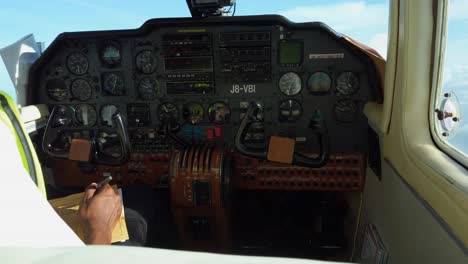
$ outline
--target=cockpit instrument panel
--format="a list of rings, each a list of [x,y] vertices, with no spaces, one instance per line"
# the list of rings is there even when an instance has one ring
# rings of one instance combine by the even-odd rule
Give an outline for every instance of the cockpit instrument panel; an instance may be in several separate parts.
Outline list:
[[[375,70],[367,57],[338,34],[322,23],[293,23],[280,16],[254,16],[250,17],[211,17],[204,19],[156,19],[146,22],[141,28],[133,30],[64,33],[55,40],[32,68],[29,83],[29,103],[46,103],[52,108],[60,104],[64,117],[59,125],[77,130],[97,130],[114,127],[112,116],[117,112],[121,112],[127,121],[128,128],[133,132],[152,131],[151,138],[157,138],[159,134],[178,139],[182,142],[215,142],[233,147],[234,136],[250,102],[261,104],[261,109],[243,139],[264,145],[269,136],[278,135],[295,139],[297,147],[306,152],[317,152],[317,145],[310,131],[312,122],[318,118],[325,118],[330,138],[331,152],[367,151],[367,121],[362,112],[364,104],[369,101],[377,101]]]
[[[293,23],[281,16],[250,16],[246,17],[221,17],[156,19],[148,21],[138,29],[88,32],[62,33],[47,49],[31,68],[28,84],[28,104],[47,104],[51,113],[42,138],[43,157],[48,158],[56,187],[72,189],[100,181],[103,175],[111,174],[115,183],[124,187],[137,183],[170,191],[157,193],[170,203],[181,244],[195,245],[186,249],[195,250],[201,245],[212,242],[210,236],[229,237],[229,226],[241,226],[240,233],[254,233],[256,238],[243,240],[233,237],[237,248],[259,248],[264,254],[270,248],[261,241],[270,241],[272,237],[285,237],[275,231],[284,229],[291,241],[296,241],[296,233],[305,241],[304,250],[320,245],[302,234],[304,223],[334,222],[344,214],[329,210],[327,201],[338,200],[335,192],[362,191],[366,170],[369,127],[363,109],[366,102],[379,101],[380,81],[373,63],[366,53],[322,23]],[[88,162],[80,162],[70,159],[68,153],[76,143],[87,141],[92,144]],[[304,191],[327,191],[317,196],[318,192],[310,192],[323,212],[311,218],[298,204],[311,204],[302,200]],[[291,222],[289,218],[271,222],[269,207],[277,211],[278,205],[294,208],[294,214],[301,221]],[[268,223],[266,230],[274,230],[274,235],[264,234],[267,240],[253,232],[243,232],[253,221],[252,230],[261,230],[255,226]],[[300,232],[292,231],[285,223],[299,223]],[[328,237],[311,228],[312,238]],[[259,197],[257,204],[251,204],[251,194]]]

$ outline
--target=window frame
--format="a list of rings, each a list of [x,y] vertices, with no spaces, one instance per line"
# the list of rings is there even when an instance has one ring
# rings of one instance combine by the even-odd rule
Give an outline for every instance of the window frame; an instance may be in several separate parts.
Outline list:
[[[438,10],[442,10],[437,15],[436,32],[434,44],[434,63],[432,87],[431,92],[429,117],[431,134],[436,146],[453,159],[468,169],[468,153],[464,153],[453,146],[445,139],[442,137],[437,129],[437,122],[435,110],[439,108],[441,102],[443,85],[442,86],[445,61],[445,57],[448,38],[447,39],[449,14],[449,0],[440,0]]]

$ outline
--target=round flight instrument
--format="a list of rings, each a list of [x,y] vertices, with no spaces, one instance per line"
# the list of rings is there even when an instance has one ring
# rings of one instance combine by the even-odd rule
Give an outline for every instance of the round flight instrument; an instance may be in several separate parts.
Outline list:
[[[219,124],[223,124],[229,122],[231,116],[231,112],[230,107],[226,104],[222,102],[217,102],[208,107],[208,115],[209,119],[212,123]]]
[[[303,111],[301,104],[297,101],[292,99],[288,99],[281,102],[280,101],[279,110],[279,120],[282,122],[294,122],[300,119],[301,116]]]
[[[352,72],[342,72],[338,77],[336,81],[336,89],[337,95],[348,96],[353,94],[359,90],[359,79],[358,75]]]
[[[72,82],[71,87],[71,93],[73,97],[74,98],[80,101],[85,101],[90,99],[92,95],[92,88],[88,81],[87,81],[83,79],[77,79]]]
[[[281,92],[286,95],[290,96],[298,94],[302,89],[302,82],[301,78],[297,73],[293,72],[288,72],[284,74],[280,77],[279,83],[279,87]]]
[[[121,59],[120,44],[117,42],[113,41],[105,44],[101,51],[100,55],[101,61],[105,64],[110,67],[114,67],[120,65]]]
[[[144,50],[139,52],[136,56],[136,67],[141,73],[148,74],[154,72],[156,68],[156,60],[152,50]]]
[[[125,94],[125,90],[124,83],[122,76],[120,72],[107,72],[109,73],[104,73],[102,77],[102,81],[103,89],[106,95],[117,96],[121,96]]]
[[[53,121],[53,125],[52,125],[54,128],[59,127],[63,127],[71,125],[73,121],[74,111],[75,110],[71,107],[63,105],[58,105],[56,109],[57,113],[54,120]]]
[[[138,92],[140,97],[145,100],[152,100],[156,98],[159,93],[160,88],[159,83],[157,80],[150,78],[143,78],[138,85]]]
[[[52,99],[57,101],[61,101],[67,99],[68,95],[68,90],[66,85],[64,81],[62,80],[56,79],[52,79],[48,81],[47,80],[46,87],[48,96]]]
[[[198,103],[192,102],[185,105],[184,104],[183,111],[183,118],[188,122],[194,125],[199,123],[203,120],[204,116],[204,110],[202,105]]]
[[[161,121],[174,121],[178,119],[179,115],[179,111],[176,105],[172,103],[167,102],[160,105],[159,106],[157,111],[158,119]]]
[[[93,126],[96,124],[97,118],[97,114],[95,109],[93,106],[86,104],[80,104],[82,105],[78,105],[75,109],[75,115],[78,125],[83,126]]]
[[[334,112],[336,120],[340,122],[352,122],[356,120],[357,113],[358,109],[356,104],[353,100],[347,99],[341,99],[343,100],[338,100],[336,104],[334,106]]]
[[[118,111],[118,107],[114,105],[106,105],[102,107],[100,111],[100,115],[101,121],[103,125],[112,126],[113,126],[113,115]]]
[[[323,93],[327,93],[331,90],[332,81],[330,77],[327,73],[323,72],[315,72],[308,78],[307,83],[307,87],[309,92],[311,93],[315,93],[319,94]]]
[[[89,64],[88,60],[84,54],[80,52],[73,52],[68,55],[68,56],[66,60],[66,64],[69,71],[74,74],[77,75],[81,75],[85,74],[88,70],[89,66]]]

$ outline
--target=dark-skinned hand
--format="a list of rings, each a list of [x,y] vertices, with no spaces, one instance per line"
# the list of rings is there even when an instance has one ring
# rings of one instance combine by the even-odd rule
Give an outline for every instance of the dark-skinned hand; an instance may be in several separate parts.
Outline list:
[[[96,189],[97,187],[97,183],[92,183],[86,188],[84,196],[79,209],[80,217],[84,225],[85,239],[85,244],[111,244],[112,236],[112,232],[120,217],[121,216],[122,208],[121,200],[119,196],[108,183],[98,191]]]

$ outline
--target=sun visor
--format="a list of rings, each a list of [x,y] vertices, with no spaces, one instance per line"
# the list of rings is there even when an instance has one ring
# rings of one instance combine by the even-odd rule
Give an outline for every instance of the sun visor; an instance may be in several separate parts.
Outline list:
[[[0,54],[2,58],[11,79],[16,89],[17,101],[18,104],[24,106],[26,103],[26,90],[29,71],[32,64],[39,58],[41,51],[32,34],[29,34],[16,42],[6,47],[0,49]]]

